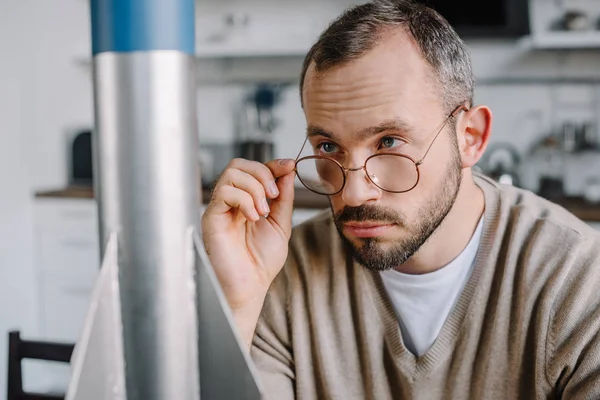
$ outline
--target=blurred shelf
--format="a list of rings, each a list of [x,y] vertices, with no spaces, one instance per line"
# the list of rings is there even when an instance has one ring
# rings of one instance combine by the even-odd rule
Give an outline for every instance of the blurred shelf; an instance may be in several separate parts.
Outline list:
[[[569,198],[553,199],[551,201],[561,206],[576,216],[580,219],[584,221],[591,222],[600,222],[600,204],[591,203],[580,197],[567,197]]]
[[[302,41],[294,43],[293,41],[284,43],[270,43],[267,45],[249,45],[241,43],[228,45],[214,44],[199,46],[196,52],[195,56],[198,61],[205,60],[238,59],[257,58],[288,58],[292,57],[296,58],[303,59],[311,47]],[[77,64],[87,67],[91,65],[91,56],[80,55],[75,58]]]
[[[196,53],[196,58],[200,60],[205,59],[228,58],[266,57],[304,57],[310,48],[304,41],[287,41],[280,43],[270,43],[268,45],[250,45],[242,43],[227,45],[218,44],[210,45],[207,44],[199,46]]]
[[[574,84],[595,84],[600,83],[600,77],[583,77],[579,76],[565,77],[522,76],[512,77],[508,76],[509,77],[490,77],[477,79],[477,85],[551,85]]]
[[[526,49],[539,50],[571,50],[594,49],[600,49],[600,31],[571,32],[556,31],[558,32],[550,32],[534,34],[520,39],[519,45]]]

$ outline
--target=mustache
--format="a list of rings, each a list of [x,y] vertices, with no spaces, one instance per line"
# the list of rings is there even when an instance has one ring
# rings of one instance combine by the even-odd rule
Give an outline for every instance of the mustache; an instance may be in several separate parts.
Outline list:
[[[342,223],[356,221],[372,221],[385,222],[395,224],[402,224],[402,220],[396,211],[369,205],[363,205],[356,207],[349,207],[348,205],[334,215],[335,219],[338,223]]]

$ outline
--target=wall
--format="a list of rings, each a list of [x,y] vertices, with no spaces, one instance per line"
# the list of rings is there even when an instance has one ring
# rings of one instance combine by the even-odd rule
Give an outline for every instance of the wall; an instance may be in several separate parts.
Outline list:
[[[31,30],[23,29],[23,22],[28,20],[28,14],[33,8],[35,2],[31,0],[5,0],[0,13],[0,53],[2,57],[0,64],[0,75],[2,79],[0,94],[0,396],[4,396],[5,391],[7,356],[7,331],[19,328],[26,335],[37,335],[37,301],[33,283],[35,279],[33,257],[33,201],[30,194],[33,170],[28,152],[29,144],[28,132],[31,127],[31,118],[28,93],[31,92],[32,57],[31,51],[35,40],[35,34]]]
[[[31,160],[33,164],[32,185],[36,188],[54,188],[66,184],[68,172],[67,154],[70,139],[77,129],[90,126],[93,114],[90,70],[76,63],[76,57],[89,47],[90,38],[87,0],[54,0],[40,2],[30,11],[28,27],[35,32],[35,47],[31,80],[32,90],[28,93],[28,109],[32,117],[31,137],[33,142]]]
[[[36,264],[34,249],[35,222],[33,218],[34,191],[43,188],[54,188],[66,184],[66,141],[71,130],[91,122],[91,96],[89,72],[74,63],[80,41],[89,42],[87,4],[80,0],[60,0],[39,2],[31,0],[4,0],[0,9],[0,76],[2,80],[0,92],[0,397],[5,394],[7,347],[7,331],[20,328],[24,337],[36,337],[39,331],[38,318],[40,308],[37,300]],[[34,388],[41,386],[40,371],[41,362],[25,362],[25,387]]]

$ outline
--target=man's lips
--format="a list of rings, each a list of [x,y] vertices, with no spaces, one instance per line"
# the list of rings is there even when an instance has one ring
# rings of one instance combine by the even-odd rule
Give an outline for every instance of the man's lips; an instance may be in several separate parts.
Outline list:
[[[384,234],[395,225],[393,223],[385,222],[348,222],[344,224],[344,231],[351,236],[362,238],[376,237],[380,236]]]

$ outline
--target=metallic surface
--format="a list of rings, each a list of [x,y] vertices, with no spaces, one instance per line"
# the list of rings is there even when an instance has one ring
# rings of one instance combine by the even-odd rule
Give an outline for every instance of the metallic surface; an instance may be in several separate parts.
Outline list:
[[[94,57],[95,113],[96,121],[95,148],[95,173],[96,195],[99,205],[100,229],[102,248],[113,231],[118,234],[118,255],[127,396],[128,400],[179,399],[195,399],[198,393],[197,367],[190,356],[196,353],[194,340],[196,323],[193,319],[193,297],[189,289],[193,282],[193,273],[186,259],[187,235],[190,230],[199,232],[200,178],[196,156],[198,145],[193,57],[173,50],[132,53],[102,53]]]
[[[195,262],[197,274],[196,278],[198,319],[199,326],[198,335],[198,351],[199,357],[201,400],[235,399],[240,400],[258,400],[262,398],[259,376],[250,357],[246,351],[242,350],[244,346],[236,327],[231,311],[201,241],[194,235]]]
[[[66,400],[126,400],[120,301],[118,274],[118,258],[117,237],[114,233],[108,242],[101,270],[91,297],[89,311],[86,317],[82,334],[75,347],[71,360],[72,375],[66,396]]]
[[[168,50],[177,50],[192,55],[195,51],[195,0],[91,0],[90,6],[92,23],[92,51],[94,55],[104,52],[122,52]]]

